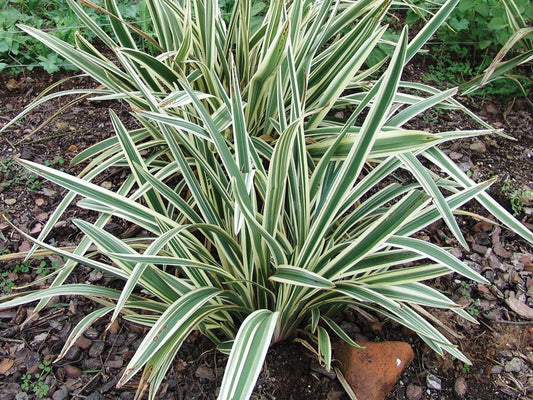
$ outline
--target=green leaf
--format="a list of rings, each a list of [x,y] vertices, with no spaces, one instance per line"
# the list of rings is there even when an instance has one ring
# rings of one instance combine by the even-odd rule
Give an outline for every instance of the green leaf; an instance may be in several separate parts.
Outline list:
[[[266,310],[257,310],[248,316],[243,323],[240,328],[235,339],[228,361],[218,397],[221,400],[244,400],[248,399],[252,392],[260,372],[278,322],[279,313]]]
[[[299,286],[320,289],[324,289],[333,288],[335,285],[329,280],[320,275],[310,271],[300,268],[288,265],[281,265],[276,267],[276,272],[270,278],[270,280],[283,283]]]
[[[208,302],[213,298],[222,292],[215,288],[206,287],[193,290],[185,294],[168,307],[168,309],[162,314],[139,346],[126,368],[118,384],[120,386],[124,385],[130,379],[141,369],[143,365],[149,361],[153,353],[162,347],[172,338],[176,341],[175,333],[180,332],[182,337],[179,339],[183,341],[193,328],[198,324],[199,320],[197,312]]]

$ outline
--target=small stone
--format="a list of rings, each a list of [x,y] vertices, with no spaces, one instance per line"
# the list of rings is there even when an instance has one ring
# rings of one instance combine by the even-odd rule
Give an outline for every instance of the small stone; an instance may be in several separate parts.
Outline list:
[[[506,362],[505,367],[505,371],[508,372],[520,372],[524,366],[524,361],[519,358],[515,357],[510,360],[511,361]]]
[[[76,379],[80,377],[82,373],[82,371],[78,368],[72,365],[64,365],[65,373],[68,377]]]
[[[20,392],[15,396],[15,400],[29,400],[29,398],[26,392]]]
[[[454,386],[454,390],[458,397],[462,399],[466,396],[468,389],[467,383],[465,378],[461,375],[456,381]]]
[[[427,387],[430,389],[434,390],[441,391],[442,388],[441,379],[435,376],[430,374],[431,375],[428,375],[426,379]]]
[[[68,389],[64,386],[56,390],[52,396],[52,399],[55,400],[68,400],[69,398],[69,394]]]
[[[113,186],[112,182],[108,181],[105,181],[101,183],[101,187],[105,188],[103,189],[111,190]]]
[[[208,380],[210,381],[214,381],[215,377],[212,368],[202,365],[200,365],[195,372],[195,377]]]
[[[15,199],[6,199],[5,198],[4,203],[9,206],[13,205],[18,201]]]
[[[411,384],[409,384],[406,389],[406,394],[407,400],[419,400],[422,398],[423,394],[423,388],[417,385]]]
[[[458,160],[462,158],[463,156],[463,154],[456,152],[451,152],[449,155],[449,157],[453,160]]]
[[[471,150],[477,153],[485,153],[486,151],[486,147],[483,142],[479,141],[476,141],[469,146],[470,150]]]
[[[494,374],[500,374],[502,373],[504,369],[503,366],[499,365],[494,365],[493,367],[492,365],[491,372],[489,373]]]

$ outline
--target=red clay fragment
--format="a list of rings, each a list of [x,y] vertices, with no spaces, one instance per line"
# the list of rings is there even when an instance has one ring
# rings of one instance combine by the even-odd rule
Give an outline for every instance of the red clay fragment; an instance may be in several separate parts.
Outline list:
[[[346,380],[350,385],[356,395],[358,400],[383,400],[391,390],[399,378],[402,372],[414,358],[414,353],[410,345],[404,342],[371,342],[359,343],[366,348],[361,350],[342,342],[338,347],[336,351],[336,358],[341,362],[341,370]]]

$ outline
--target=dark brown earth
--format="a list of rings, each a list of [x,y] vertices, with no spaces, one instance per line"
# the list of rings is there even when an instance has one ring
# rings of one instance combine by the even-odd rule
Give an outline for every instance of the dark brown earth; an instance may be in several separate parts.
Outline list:
[[[387,399],[524,399],[533,397],[533,319],[524,316],[533,311],[533,258],[531,246],[515,235],[470,215],[458,216],[471,250],[466,251],[447,235],[445,227],[437,223],[422,232],[422,236],[451,249],[492,283],[487,286],[459,280],[453,275],[436,280],[433,285],[466,307],[480,322],[477,326],[455,318],[451,312],[429,311],[457,334],[451,338],[474,363],[469,367],[447,356],[441,357],[433,353],[413,334],[391,321],[378,318],[354,308],[346,310],[339,321],[351,337],[372,340],[402,340],[411,343],[417,355]],[[121,321],[110,326],[103,319],[90,328],[62,360],[47,366],[42,363],[55,360],[73,326],[98,305],[87,299],[71,296],[57,299],[51,307],[37,314],[27,307],[0,312],[0,400],[38,398],[39,390],[48,384],[46,399],[133,399],[135,392],[135,381],[120,390],[114,388],[118,378],[145,332],[143,328]],[[123,121],[133,126],[127,107],[119,103],[105,104],[84,100],[62,111],[68,100],[64,98],[43,105],[5,132],[0,139],[0,212],[22,230],[37,234],[64,194],[63,190],[24,172],[11,160],[13,156],[50,164],[74,174],[80,169],[69,168],[69,160],[80,151],[112,134],[107,107],[112,107]],[[489,191],[509,210],[513,201],[519,218],[531,229],[533,224],[531,199],[524,195],[533,187],[533,111],[523,100],[512,103],[488,102],[477,98],[468,101],[471,108],[485,120],[517,140],[511,141],[494,136],[456,142],[445,149],[476,179],[482,180],[497,175],[501,178]],[[321,370],[312,354],[298,343],[283,343],[271,348],[254,394],[253,399],[348,399],[337,379]],[[160,399],[215,399],[226,359],[201,336],[193,335],[182,348],[162,388]],[[52,255],[32,262],[27,270],[21,267],[22,259],[10,256],[16,252],[29,250],[30,244],[2,220],[0,226],[0,284],[5,293],[39,278],[39,265],[52,269],[63,261]],[[0,127],[8,121],[50,84],[67,76],[30,72],[20,76],[0,75]],[[478,128],[460,114],[431,112],[412,123],[412,127],[432,131]],[[78,231],[68,220],[73,217],[92,218],[83,210],[72,208],[48,238],[51,243],[68,247],[76,242]],[[109,279],[80,266],[71,278],[72,282],[102,282]],[[62,85],[63,89],[90,85],[88,78],[75,78]],[[118,169],[97,183],[112,185],[121,177]],[[119,234],[128,228],[116,221],[109,229]],[[471,213],[487,215],[473,203],[466,208]]]

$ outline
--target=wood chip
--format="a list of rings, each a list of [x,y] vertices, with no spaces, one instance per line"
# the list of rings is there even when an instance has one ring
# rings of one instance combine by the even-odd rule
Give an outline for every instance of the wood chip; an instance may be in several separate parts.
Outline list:
[[[510,292],[509,297],[505,301],[508,306],[520,317],[526,319],[533,320],[533,309],[526,305],[524,301],[525,301],[525,295],[523,294],[518,297],[517,298],[515,292]]]

